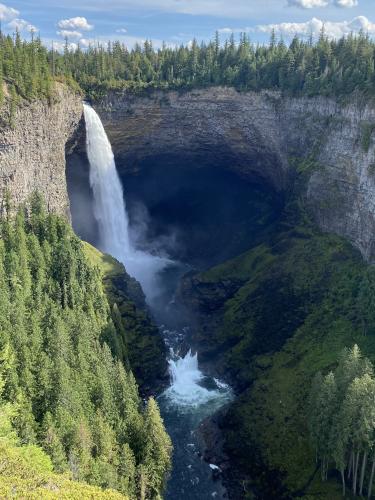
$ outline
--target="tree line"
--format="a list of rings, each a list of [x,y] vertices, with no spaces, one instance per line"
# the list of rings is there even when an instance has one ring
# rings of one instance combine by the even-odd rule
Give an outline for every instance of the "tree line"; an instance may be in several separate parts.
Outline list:
[[[141,88],[180,89],[220,85],[233,86],[241,90],[255,90],[270,89],[279,90],[296,95],[317,95],[336,96],[349,94],[356,90],[371,94],[375,94],[375,43],[367,34],[361,33],[357,36],[352,35],[336,40],[330,40],[323,31],[315,44],[312,39],[305,42],[296,36],[288,46],[283,40],[277,40],[274,32],[268,45],[253,44],[247,34],[241,34],[238,43],[233,35],[222,44],[217,32],[213,41],[199,44],[195,39],[191,44],[172,47],[165,46],[155,51],[151,42],[146,41],[143,46],[137,45],[131,51],[119,42],[91,46],[85,51],[79,47],[73,51],[66,49],[63,55],[55,54],[55,72],[60,73],[69,73],[87,93],[104,92],[109,89],[124,88],[136,89]]]
[[[4,382],[1,387],[3,403],[12,403],[15,410],[11,421],[19,443],[23,445],[38,445],[50,456],[56,472],[68,472],[73,479],[106,488],[116,489],[132,498],[158,498],[164,487],[166,475],[170,468],[171,442],[165,430],[155,400],[150,398],[146,405],[142,401],[133,375],[111,351],[104,340],[116,336],[114,317],[103,289],[100,272],[87,261],[82,244],[65,220],[55,215],[47,214],[40,196],[34,195],[28,207],[21,207],[14,217],[8,200],[5,204],[3,216],[0,223],[0,375]]]
[[[0,81],[3,83],[0,86],[0,104],[4,96],[5,91],[4,82],[13,101],[19,96],[29,100],[51,96],[53,79],[48,58],[48,50],[42,43],[39,37],[32,36],[31,41],[22,40],[18,32],[13,36],[5,35],[0,32]]]
[[[56,78],[63,79],[75,87],[79,84],[88,97],[94,98],[102,95],[110,89],[128,89],[134,91],[150,88],[165,89],[186,89],[219,85],[233,86],[241,90],[259,90],[266,89],[279,90],[295,95],[309,95],[342,96],[357,91],[373,96],[375,92],[375,42],[366,34],[350,35],[337,40],[330,40],[322,30],[318,40],[301,40],[296,35],[289,45],[272,34],[268,45],[253,44],[246,33],[241,34],[238,41],[233,35],[222,43],[217,32],[212,41],[199,43],[195,40],[190,44],[170,47],[165,44],[156,50],[150,41],[130,49],[118,41],[101,44],[93,44],[86,49],[78,47],[72,51],[67,41],[63,53],[44,47],[39,38],[33,36],[30,42],[22,41],[18,33],[13,36],[0,35],[0,74],[14,91],[29,99],[51,95],[51,81]]]
[[[371,499],[375,472],[375,382],[373,366],[369,360],[363,357],[358,346],[354,345],[352,349],[344,349],[340,356],[336,370],[330,372],[324,376],[320,372],[315,376],[312,386],[309,402],[309,422],[311,439],[316,455],[316,459],[320,466],[322,481],[327,480],[328,472],[333,468],[340,472],[342,482],[343,496],[345,496],[347,483],[351,483],[353,495],[362,495],[367,491],[367,496]]]

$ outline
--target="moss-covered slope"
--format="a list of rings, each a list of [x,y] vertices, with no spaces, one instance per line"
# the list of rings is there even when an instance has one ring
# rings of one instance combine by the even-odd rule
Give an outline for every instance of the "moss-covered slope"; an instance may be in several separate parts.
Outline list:
[[[165,383],[167,370],[165,347],[158,329],[151,319],[146,307],[144,294],[138,282],[127,274],[123,265],[109,255],[102,253],[85,241],[84,250],[91,263],[101,270],[105,290],[112,309],[112,316],[116,326],[116,337],[105,339],[111,347],[113,352],[129,364],[142,391],[146,393],[154,391]]]
[[[196,340],[203,349],[204,359],[217,359],[216,365],[222,374],[228,374],[241,394],[222,421],[226,450],[233,461],[235,472],[233,478],[238,486],[237,495],[254,490],[258,498],[288,498],[301,495],[305,498],[340,498],[339,482],[334,478],[323,485],[315,473],[316,467],[314,454],[309,445],[306,408],[312,377],[319,370],[325,371],[333,366],[342,347],[358,343],[369,358],[375,360],[375,324],[368,323],[367,336],[363,334],[360,294],[368,268],[357,253],[342,239],[328,235],[323,235],[305,226],[278,235],[270,245],[262,245],[234,259],[186,281],[183,291],[191,306],[200,313],[202,328],[197,332]]]

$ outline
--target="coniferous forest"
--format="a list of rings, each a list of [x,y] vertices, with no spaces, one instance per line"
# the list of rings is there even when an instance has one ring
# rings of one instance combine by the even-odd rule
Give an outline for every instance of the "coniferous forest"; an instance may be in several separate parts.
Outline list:
[[[151,397],[145,407],[140,397],[134,377],[103,340],[115,334],[110,308],[101,281],[99,269],[93,267],[86,258],[82,244],[65,220],[46,212],[41,197],[34,195],[29,209],[20,208],[15,218],[5,217],[1,223],[0,258],[1,401],[0,414],[0,434],[7,437],[3,451],[9,458],[9,474],[24,479],[31,481],[38,471],[29,472],[22,460],[35,456],[42,472],[67,473],[71,479],[85,482],[104,488],[116,489],[129,498],[156,498],[163,489],[165,478],[170,466],[171,442],[164,429],[156,402]],[[7,473],[0,476],[0,490],[6,487]],[[18,469],[11,460],[12,456],[20,462]]]
[[[88,97],[94,98],[104,94],[107,90],[129,89],[135,91],[149,88],[166,89],[187,89],[219,85],[233,86],[241,90],[260,90],[264,89],[279,90],[295,95],[306,95],[343,96],[358,91],[371,96],[375,94],[375,42],[366,34],[353,35],[336,40],[330,40],[322,30],[318,41],[312,40],[304,41],[295,37],[289,45],[272,34],[269,45],[254,45],[245,32],[237,41],[233,34],[229,40],[221,41],[218,32],[211,43],[199,43],[195,40],[188,46],[154,48],[149,41],[130,49],[119,42],[112,42],[105,45],[96,44],[84,50],[79,47],[73,51],[67,42],[64,53],[46,49],[36,36],[29,42],[21,40],[19,35],[0,35],[0,74],[14,92],[28,99],[51,95],[51,81],[55,78],[63,79],[75,87],[79,85]]]
[[[362,496],[365,490],[369,499],[372,494],[375,469],[374,443],[375,417],[375,382],[372,363],[367,359],[362,357],[360,350],[356,344],[352,349],[346,349],[341,353],[336,370],[324,376],[319,371],[314,379],[310,396],[309,411],[311,439],[316,453],[316,459],[320,462],[321,476],[323,481],[327,479],[329,469],[334,466],[341,475],[343,494],[345,498],[347,483],[352,487],[353,494]]]

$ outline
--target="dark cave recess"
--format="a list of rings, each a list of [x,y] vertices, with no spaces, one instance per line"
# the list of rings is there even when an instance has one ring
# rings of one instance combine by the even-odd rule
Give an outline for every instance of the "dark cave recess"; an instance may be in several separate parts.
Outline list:
[[[116,162],[123,186],[133,239],[138,247],[156,253],[165,252],[172,258],[202,269],[219,263],[237,255],[266,239],[279,219],[284,204],[283,195],[274,191],[272,187],[263,179],[255,177],[245,179],[234,173],[228,165],[210,165],[207,161],[203,166],[192,165],[191,160],[172,153],[164,156],[150,157],[142,162],[137,171],[129,174],[119,158]],[[80,146],[67,157],[67,178],[73,226],[77,234],[83,239],[98,246],[97,227],[93,211],[92,196],[89,180],[89,166],[86,155]]]

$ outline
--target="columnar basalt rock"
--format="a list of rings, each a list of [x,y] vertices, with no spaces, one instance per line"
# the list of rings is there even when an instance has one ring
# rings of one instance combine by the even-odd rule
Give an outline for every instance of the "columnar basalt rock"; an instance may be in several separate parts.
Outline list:
[[[81,97],[70,90],[62,84],[56,84],[56,91],[51,103],[39,100],[31,103],[21,101],[18,105],[13,120],[12,126],[9,125],[9,104],[6,100],[0,111],[0,207],[6,190],[9,192],[12,202],[16,206],[28,199],[31,193],[37,190],[44,195],[49,210],[70,217],[69,202],[66,184],[65,171],[65,159],[66,145],[73,137],[82,117],[82,108]]]
[[[119,168],[127,173],[135,173],[151,159],[172,163],[178,168],[178,157],[184,158],[184,164],[190,161],[193,167],[216,165],[232,169],[244,178],[258,178],[269,183],[279,191],[285,190],[293,176],[293,160],[309,159],[314,161],[306,192],[307,206],[321,228],[348,238],[360,251],[367,260],[375,261],[375,106],[353,98],[348,103],[340,103],[324,97],[308,98],[285,97],[276,92],[244,93],[228,88],[209,88],[185,92],[152,92],[144,95],[108,94],[96,107],[103,121],[113,146]]]

